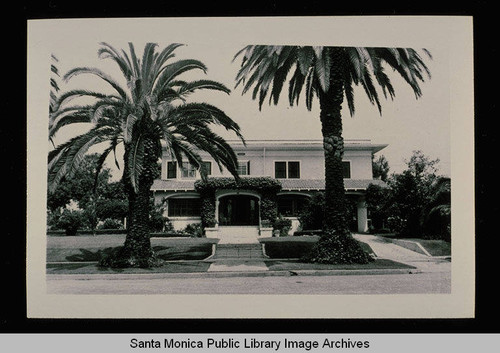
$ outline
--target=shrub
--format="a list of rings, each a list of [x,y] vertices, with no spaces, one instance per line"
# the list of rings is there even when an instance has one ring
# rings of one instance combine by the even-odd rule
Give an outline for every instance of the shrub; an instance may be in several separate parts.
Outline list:
[[[266,255],[273,259],[296,258],[301,258],[309,253],[314,246],[316,242],[302,242],[288,241],[286,242],[265,242],[265,247]]]
[[[277,215],[277,207],[276,196],[271,194],[263,194],[261,199],[260,202],[260,209],[261,219],[264,220],[270,221],[271,223],[276,219]]]
[[[304,261],[309,262],[335,264],[365,264],[373,261],[373,258],[363,250],[359,243],[348,233],[342,233],[328,232],[323,235],[315,245],[310,253],[303,257]]]
[[[83,217],[83,212],[79,210],[74,210],[64,209],[64,210],[58,220],[57,224],[57,228],[65,230],[65,234],[69,236],[76,235],[78,229],[83,225],[84,221]]]
[[[273,229],[279,231],[279,236],[288,236],[288,233],[291,228],[292,224],[292,222],[290,219],[284,218],[280,216],[280,217],[275,220],[273,224]]]
[[[404,219],[398,216],[392,216],[387,218],[387,224],[389,229],[394,232],[401,235],[404,234],[405,230],[407,227],[407,221]]]
[[[51,209],[47,209],[47,230],[53,230],[58,229],[59,219],[61,215],[59,212],[50,210]]]
[[[103,224],[98,225],[98,229],[106,230],[117,229],[123,229],[123,224],[118,220],[110,218],[106,218],[102,223]]]
[[[173,228],[171,221],[166,217],[164,215],[164,208],[162,204],[152,205],[150,212],[149,219],[149,224],[151,232],[156,232],[171,231]]]
[[[325,204],[324,193],[318,192],[311,197],[307,202],[302,210],[299,215],[299,220],[303,230],[314,230],[323,229],[324,208]]]
[[[202,225],[199,223],[191,223],[186,226],[183,231],[191,235],[191,237],[203,237],[203,232]]]
[[[200,214],[203,227],[213,227],[216,225],[215,208],[216,210],[215,203],[215,193],[212,191],[204,191],[200,193]]]

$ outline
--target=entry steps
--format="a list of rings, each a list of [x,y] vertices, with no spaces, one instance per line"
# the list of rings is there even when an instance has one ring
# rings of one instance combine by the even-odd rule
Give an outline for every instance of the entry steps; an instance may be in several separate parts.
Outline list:
[[[214,256],[210,259],[216,260],[226,259],[239,259],[262,260],[267,259],[263,252],[262,246],[259,242],[258,244],[217,244]]]

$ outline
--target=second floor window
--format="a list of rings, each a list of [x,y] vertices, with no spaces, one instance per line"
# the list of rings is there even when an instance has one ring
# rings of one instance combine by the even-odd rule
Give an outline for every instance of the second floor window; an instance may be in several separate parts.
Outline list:
[[[209,161],[203,161],[201,165],[201,169],[203,169],[208,177],[209,176],[213,173],[211,173],[212,167],[212,163]]]
[[[167,163],[167,179],[176,179],[177,177],[177,163],[174,161],[170,161],[168,162]]]
[[[238,161],[238,173],[240,176],[249,175],[250,175],[250,162],[248,161]]]
[[[300,177],[300,162],[296,161],[287,161],[289,162],[282,161],[279,161],[275,162],[275,178],[282,179],[286,178],[299,179]]]
[[[350,161],[342,161],[343,173],[343,178],[348,179],[352,178],[351,177],[351,165]]]
[[[196,171],[195,167],[188,162],[183,162],[182,165],[181,174],[182,178],[195,178],[196,176]]]

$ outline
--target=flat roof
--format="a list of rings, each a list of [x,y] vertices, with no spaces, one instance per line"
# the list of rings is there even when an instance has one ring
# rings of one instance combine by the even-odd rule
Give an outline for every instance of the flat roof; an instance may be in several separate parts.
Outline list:
[[[241,140],[225,140],[236,150],[243,150],[255,148],[285,149],[312,150],[323,150],[323,141],[318,139],[296,139],[298,140],[284,139],[269,140],[261,139],[252,139],[248,140],[245,140],[245,146]],[[372,144],[370,139],[344,139],[344,148],[348,150],[370,150],[375,153],[388,146],[388,144]]]

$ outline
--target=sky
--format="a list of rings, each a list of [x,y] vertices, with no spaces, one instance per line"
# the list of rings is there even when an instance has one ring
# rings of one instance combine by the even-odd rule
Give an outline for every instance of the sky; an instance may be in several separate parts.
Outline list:
[[[211,79],[222,83],[232,90],[230,96],[220,92],[199,92],[192,96],[193,101],[210,103],[220,108],[240,125],[242,132],[246,140],[263,139],[321,139],[318,101],[314,101],[312,110],[308,112],[302,98],[298,106],[290,107],[287,101],[287,91],[283,92],[278,106],[265,104],[259,112],[258,102],[251,99],[251,92],[241,95],[241,87],[235,88],[235,79],[241,59],[232,60],[234,56],[245,44],[257,44],[239,37],[235,40],[204,40],[198,36],[182,38],[178,35],[172,35],[172,41],[166,34],[160,41],[157,35],[147,35],[145,30],[140,36],[110,35],[95,36],[82,34],[82,40],[70,40],[62,44],[55,42],[50,51],[59,59],[58,66],[61,74],[74,67],[84,66],[100,68],[117,79],[121,79],[121,74],[112,60],[96,58],[99,42],[105,41],[119,49],[127,49],[128,41],[132,41],[140,54],[146,41],[158,42],[160,50],[173,41],[186,44],[176,50],[176,59],[189,58],[201,60],[208,68],[206,75],[199,71],[188,74],[185,79]],[[390,172],[400,172],[406,168],[405,160],[410,158],[414,150],[420,150],[431,159],[439,159],[438,174],[450,176],[450,97],[449,54],[446,46],[438,45],[431,40],[420,40],[416,49],[424,47],[432,53],[432,59],[425,58],[432,76],[421,85],[423,96],[417,100],[412,90],[398,75],[388,72],[395,87],[396,95],[394,100],[382,100],[382,115],[369,101],[361,87],[355,89],[355,115],[351,117],[345,103],[342,111],[343,119],[343,134],[345,139],[368,139],[377,144],[389,144],[375,156],[384,155],[389,162]],[[108,89],[99,80],[81,76],[73,79],[67,84],[61,83],[62,90],[85,87],[100,91]],[[79,130],[73,128],[61,131],[56,142],[61,142]],[[225,138],[235,139],[235,135],[222,133]],[[373,44],[363,43],[367,46],[377,46]],[[351,45],[357,44],[354,40]]]

